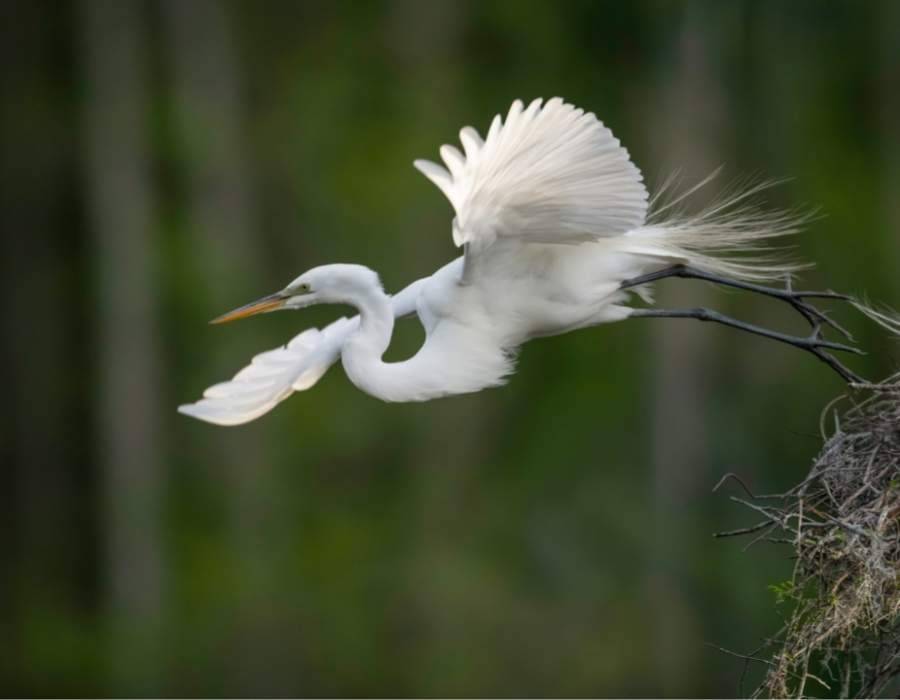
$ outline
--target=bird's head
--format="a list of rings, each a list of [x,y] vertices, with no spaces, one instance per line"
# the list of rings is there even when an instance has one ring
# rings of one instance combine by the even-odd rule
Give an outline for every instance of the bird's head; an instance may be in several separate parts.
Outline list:
[[[370,296],[374,293],[382,293],[382,286],[377,274],[367,267],[353,264],[331,264],[314,268],[302,274],[281,290],[238,308],[214,319],[211,323],[224,323],[261,313],[285,309],[296,309],[318,304],[350,304],[357,305],[360,300]]]

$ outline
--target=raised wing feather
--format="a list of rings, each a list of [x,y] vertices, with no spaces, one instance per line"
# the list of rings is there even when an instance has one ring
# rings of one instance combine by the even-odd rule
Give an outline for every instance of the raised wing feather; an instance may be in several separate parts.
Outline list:
[[[575,243],[621,234],[644,224],[648,197],[640,171],[630,160],[627,150],[595,116],[553,97],[544,106],[539,98],[524,109],[521,101],[514,102],[504,122],[496,115],[484,142],[473,128],[467,126],[459,133],[465,154],[450,145],[440,148],[446,168],[426,160],[416,160],[414,165],[443,191],[454,208],[453,237],[456,245],[479,249],[504,236],[534,243]]]

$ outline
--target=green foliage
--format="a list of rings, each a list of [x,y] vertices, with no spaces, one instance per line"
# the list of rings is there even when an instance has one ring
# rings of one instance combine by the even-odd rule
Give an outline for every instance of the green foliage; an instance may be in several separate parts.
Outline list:
[[[789,579],[776,584],[771,584],[767,587],[774,593],[776,604],[780,605],[786,602],[793,600],[796,594],[793,580]]]

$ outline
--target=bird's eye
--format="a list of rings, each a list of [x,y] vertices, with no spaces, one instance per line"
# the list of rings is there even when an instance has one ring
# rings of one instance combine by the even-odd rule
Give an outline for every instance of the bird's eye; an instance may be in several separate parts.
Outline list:
[[[309,283],[302,283],[295,286],[290,289],[291,292],[297,294],[303,294],[308,293],[311,291]]]

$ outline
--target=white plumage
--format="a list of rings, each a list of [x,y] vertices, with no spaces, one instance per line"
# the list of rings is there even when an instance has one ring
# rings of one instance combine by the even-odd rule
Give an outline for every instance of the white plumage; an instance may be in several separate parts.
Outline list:
[[[511,370],[518,346],[531,339],[627,318],[631,312],[622,282],[677,262],[743,279],[765,279],[786,273],[791,267],[744,255],[766,238],[792,232],[796,221],[778,214],[768,215],[734,207],[745,200],[745,191],[694,217],[648,215],[648,196],[641,174],[617,139],[595,116],[556,99],[513,104],[504,122],[495,116],[484,141],[471,126],[459,132],[463,152],[450,145],[439,149],[446,167],[418,159],[414,165],[446,195],[455,210],[451,236],[465,254],[390,298],[372,271],[358,265],[328,265],[308,271],[277,294],[221,317],[222,321],[280,308],[298,308],[318,303],[353,304],[360,312],[359,318],[339,320],[322,330],[306,330],[283,348],[259,355],[230,381],[210,387],[199,402],[180,407],[179,411],[216,424],[232,425],[258,418],[293,392],[308,389],[340,358],[350,379],[364,391],[388,401],[421,401],[501,385]],[[381,359],[390,342],[395,319],[416,314],[426,330],[426,342],[417,354],[405,362],[387,363]],[[649,301],[648,288],[633,290]]]
[[[313,386],[339,357],[342,342],[357,325],[357,321],[341,318],[321,331],[313,328],[301,332],[284,347],[262,353],[254,357],[250,364],[239,372],[229,381],[213,385],[204,391],[203,398],[193,404],[181,407],[180,412],[223,425],[235,425],[252,420],[264,414],[295,391],[303,391]]]
[[[627,232],[645,223],[648,197],[641,174],[619,142],[595,116],[555,98],[541,108],[541,99],[536,99],[523,111],[522,101],[514,101],[504,124],[497,114],[484,141],[472,127],[464,127],[459,134],[466,155],[446,144],[439,151],[448,169],[426,160],[418,160],[413,164],[447,196],[454,208],[453,239],[457,246],[469,243],[481,248],[498,238],[509,237],[533,243],[578,243]]]

